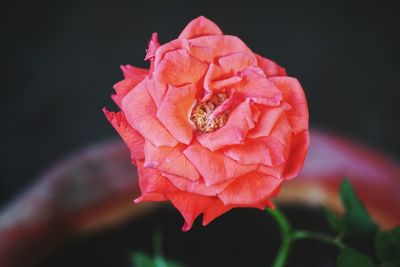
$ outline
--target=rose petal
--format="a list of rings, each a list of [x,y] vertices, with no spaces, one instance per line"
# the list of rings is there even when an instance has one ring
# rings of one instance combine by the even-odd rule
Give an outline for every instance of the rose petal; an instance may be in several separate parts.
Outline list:
[[[122,80],[115,84],[114,85],[113,87],[116,93],[111,96],[113,100],[117,105],[120,109],[122,105],[122,99],[141,81],[139,81],[135,79],[127,78],[123,80]]]
[[[144,81],[137,85],[135,89],[127,94],[122,103],[122,110],[131,126],[139,132],[143,136],[155,145],[158,146],[175,146],[177,142],[158,120],[155,116],[157,110],[154,102],[147,90],[146,85],[147,78]]]
[[[193,20],[187,25],[179,36],[178,38],[185,38],[190,39],[196,37],[207,35],[219,35],[223,34],[219,27],[213,22],[205,17],[201,16]]]
[[[257,59],[258,66],[262,69],[267,77],[276,76],[286,76],[286,70],[275,62],[269,59],[262,57],[261,55],[255,54],[255,55]]]
[[[213,58],[217,58],[238,52],[248,53],[249,55],[254,57],[255,61],[257,61],[252,51],[247,47],[245,43],[236,36],[226,35],[213,35],[211,36],[204,36],[195,38],[190,40],[191,44],[196,46],[207,47],[213,48],[213,55],[212,53]]]
[[[264,174],[268,176],[270,176],[274,177],[278,179],[282,179],[283,176],[282,175],[284,167],[284,165],[279,166],[275,167],[268,166],[264,165],[258,165],[256,172]]]
[[[199,180],[200,176],[197,170],[181,151],[179,147],[170,148],[168,147],[156,147],[149,142],[147,140],[144,147],[145,161],[145,167],[155,168],[160,171],[175,175],[177,175],[193,181]]]
[[[278,106],[282,98],[281,91],[277,88],[268,79],[257,73],[251,69],[245,69],[242,73],[243,79],[239,86],[235,88],[239,99],[244,99],[248,98],[252,100],[257,103],[269,106]]]
[[[256,138],[265,136],[269,136],[272,130],[281,117],[282,116],[284,115],[286,111],[290,110],[291,106],[286,103],[281,103],[281,105],[277,107],[265,107],[262,111],[261,116],[258,118],[256,126],[248,133],[248,137],[251,138]]]
[[[263,210],[267,207],[274,208],[274,204],[268,199],[270,198],[266,198],[266,199],[259,202],[248,205],[244,204],[238,205],[226,205],[219,199],[215,199],[204,212],[203,219],[203,226],[207,225],[216,218],[227,212],[233,208],[257,208]]]
[[[193,134],[193,127],[190,121],[190,113],[194,103],[195,103],[195,98],[197,91],[196,87],[192,83],[183,87],[177,88],[170,85],[164,98],[162,103],[157,112],[157,116],[161,122],[174,137],[181,143],[190,144]]]
[[[247,100],[238,105],[232,112],[229,116],[228,120],[226,125],[219,129],[213,132],[209,133],[202,133],[196,137],[200,144],[209,149],[215,151],[229,145],[237,144],[241,144],[244,140],[246,136],[247,132],[255,126],[253,119],[251,101]]]
[[[290,111],[287,112],[290,123],[295,133],[298,133],[308,129],[309,117],[308,108],[306,98],[303,90],[300,84],[297,79],[290,77],[273,77],[269,79],[274,83],[274,84],[282,93],[282,97],[284,101],[288,103],[292,107]]]
[[[230,73],[228,72],[235,73],[243,70],[246,68],[256,65],[256,61],[253,55],[251,54],[239,52],[235,53],[222,57],[219,58],[218,61],[219,64],[224,71],[225,72]]]
[[[127,145],[131,153],[132,161],[133,162],[136,160],[144,158],[144,138],[128,124],[127,120],[122,112],[116,112],[118,113],[108,111],[103,107],[103,111],[106,117]]]
[[[288,154],[288,148],[283,144],[276,138],[272,137],[264,137],[256,139],[247,139],[244,144],[231,146],[231,147],[224,149],[223,154],[233,159],[242,164],[261,164],[274,167],[281,166],[285,161]]]
[[[138,81],[136,82],[138,83],[143,80],[148,73],[150,71],[147,69],[136,67],[128,64],[126,65],[120,65],[120,68],[123,73],[125,79],[126,78],[130,78]]]
[[[169,180],[162,176],[159,171],[152,169],[144,167],[144,161],[137,161],[137,167],[139,179],[139,184],[142,194],[142,196],[134,200],[136,204],[142,201],[166,201],[167,199],[164,193],[172,192],[178,190],[172,184]]]
[[[235,181],[228,186],[222,193],[218,194],[218,196],[222,201],[226,205],[230,204],[233,205],[252,205],[259,202],[263,201],[271,195],[279,185],[283,181],[273,177],[258,173],[250,173],[239,178],[235,179]]]
[[[223,191],[233,180],[230,180],[220,183],[209,186],[206,185],[203,179],[200,179],[196,181],[191,181],[186,178],[180,176],[174,175],[167,173],[162,173],[163,176],[170,180],[172,184],[178,188],[179,190],[191,193],[208,196],[215,196],[219,193]]]
[[[183,231],[187,231],[191,229],[194,221],[212,202],[213,198],[212,197],[202,196],[185,192],[176,191],[176,192],[167,193],[167,196],[171,202],[178,210],[184,218],[185,222],[182,228]]]
[[[286,162],[283,175],[284,179],[292,179],[298,175],[304,165],[305,157],[307,153],[309,145],[309,134],[308,130],[304,130],[303,132],[296,134],[292,141],[290,151],[289,157]]]
[[[151,34],[153,35],[152,36],[150,42],[149,40],[148,48],[146,52],[145,60],[154,60],[156,51],[160,45],[158,39],[158,34],[159,33],[155,32]]]
[[[203,226],[205,226],[207,225],[216,218],[227,212],[231,210],[234,206],[230,205],[226,205],[219,199],[217,198],[213,200],[212,204],[209,205],[205,210],[203,216]]]
[[[196,168],[204,179],[207,186],[213,185],[238,177],[255,170],[257,166],[255,165],[243,165],[238,163],[233,160],[226,157],[222,154],[218,152],[212,152],[207,149],[201,145],[197,143],[193,143],[186,149],[183,152]]]
[[[189,53],[185,49],[181,49],[166,53],[163,60],[159,63],[155,70],[154,74],[158,82],[165,84],[169,84],[178,87],[184,85],[188,83],[197,83],[207,70],[207,64],[189,55]]]

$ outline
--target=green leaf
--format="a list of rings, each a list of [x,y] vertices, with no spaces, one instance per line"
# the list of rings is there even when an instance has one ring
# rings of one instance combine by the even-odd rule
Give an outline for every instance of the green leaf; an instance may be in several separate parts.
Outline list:
[[[149,256],[147,254],[141,253],[134,253],[132,257],[132,261],[135,267],[156,267],[156,266],[153,259]]]
[[[395,263],[382,263],[384,264],[380,264],[379,267],[399,267],[399,265]]]
[[[338,263],[337,266],[340,267],[373,267],[375,266],[372,260],[366,255],[357,251],[352,249],[346,248],[347,249],[343,249],[339,255],[338,259]]]
[[[132,257],[132,262],[134,267],[182,267],[184,266],[180,264],[173,261],[166,260],[162,257],[155,257],[153,258],[143,253],[134,253]]]
[[[340,193],[341,198],[345,211],[343,218],[344,229],[343,229],[345,237],[353,238],[366,237],[370,236],[374,234],[377,228],[375,224],[372,220],[365,208],[357,196],[355,191],[352,186],[349,180],[346,177],[341,184]]]
[[[384,232],[378,232],[375,237],[375,243],[376,253],[378,257],[382,262],[389,263],[398,263],[400,266],[400,226],[390,231]]]
[[[332,229],[338,233],[342,233],[343,231],[344,226],[342,220],[332,211],[326,208],[323,209],[325,217]]]

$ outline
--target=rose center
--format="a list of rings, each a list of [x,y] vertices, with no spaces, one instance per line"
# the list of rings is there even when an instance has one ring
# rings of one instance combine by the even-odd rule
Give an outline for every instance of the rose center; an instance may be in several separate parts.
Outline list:
[[[226,124],[228,117],[227,111],[224,111],[221,113],[216,110],[219,106],[227,100],[227,95],[224,93],[220,93],[215,95],[208,101],[201,103],[197,104],[193,109],[190,117],[193,122],[197,125],[197,127],[201,132],[206,133],[212,132],[222,127]]]

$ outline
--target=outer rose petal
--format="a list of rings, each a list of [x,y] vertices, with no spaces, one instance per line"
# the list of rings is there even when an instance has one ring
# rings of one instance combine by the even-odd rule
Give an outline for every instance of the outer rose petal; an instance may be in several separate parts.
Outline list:
[[[202,179],[195,181],[191,181],[186,178],[180,176],[172,175],[167,173],[163,173],[161,174],[170,180],[172,184],[178,188],[179,190],[191,193],[208,196],[215,196],[219,193],[223,191],[233,180],[229,180],[224,182],[209,186],[205,185],[204,179]]]
[[[273,138],[267,138],[263,138],[253,139],[247,139],[244,144],[240,145],[236,145],[229,148],[225,149],[223,153],[227,156],[237,161],[242,164],[263,164],[269,166],[278,166],[283,164],[285,159],[282,152],[283,146],[279,141]]]
[[[269,59],[263,57],[257,54],[255,54],[255,55],[257,59],[258,65],[264,72],[267,77],[276,76],[286,76],[286,70],[275,62]]]
[[[223,33],[220,29],[215,23],[203,16],[201,16],[191,21],[185,28],[179,36],[178,38],[185,38],[190,39],[196,37],[207,35],[220,35]]]
[[[226,205],[219,199],[215,199],[211,205],[204,211],[203,220],[203,226],[207,225],[208,224],[216,218],[227,212],[233,208],[251,207],[256,208],[263,210],[266,207],[274,208],[274,204],[268,199],[270,198],[266,198],[265,200],[249,205]]]
[[[283,174],[283,179],[291,179],[297,176],[301,170],[304,164],[305,158],[308,151],[309,145],[309,134],[308,130],[306,130],[296,135],[295,136],[292,141],[289,156],[289,158],[287,159]]]
[[[191,145],[183,152],[193,164],[199,172],[203,177],[207,186],[214,185],[246,174],[255,170],[257,166],[255,165],[243,165],[238,163],[233,160],[226,157],[222,154],[218,152],[212,152],[197,143]]]
[[[173,136],[181,143],[190,144],[193,134],[193,130],[192,125],[190,122],[190,114],[192,106],[195,102],[195,98],[197,91],[196,87],[192,84],[190,84],[183,87],[177,88],[170,86],[167,91],[167,93],[162,103],[157,112],[157,116],[159,119]]]
[[[174,146],[178,143],[155,117],[156,111],[156,107],[146,88],[147,79],[136,86],[135,90],[131,91],[123,100],[122,105],[122,110],[124,113],[131,126],[139,132],[143,136],[155,145],[158,146]]]
[[[240,52],[246,53],[252,56],[256,59],[253,53],[246,45],[242,40],[235,36],[227,35],[214,35],[210,36],[204,36],[192,39],[190,41],[191,44],[196,46],[213,48],[212,58],[217,58],[228,55],[233,53]]]
[[[141,81],[137,81],[136,79],[127,78],[125,79],[120,81],[115,84],[114,85],[113,87],[116,93],[111,96],[113,100],[118,106],[120,109],[122,106],[122,101],[125,96]]]
[[[158,64],[155,70],[154,74],[158,82],[165,84],[169,84],[178,87],[184,85],[188,83],[198,83],[200,79],[205,73],[207,69],[207,64],[189,55],[185,49],[181,49],[166,53],[163,60]]]
[[[124,141],[127,145],[131,153],[132,161],[133,162],[136,160],[144,158],[144,138],[128,124],[127,120],[122,112],[116,112],[118,113],[108,111],[103,107],[103,111],[108,120],[119,134]]]
[[[196,169],[192,164],[181,151],[179,147],[169,148],[171,147],[160,147],[158,148],[151,144],[150,142],[146,141],[144,146],[145,162],[146,167],[154,168],[160,171],[175,175],[181,176],[186,178],[186,179],[194,181],[199,180],[200,176]]]
[[[298,133],[308,129],[309,120],[309,116],[306,98],[303,90],[300,84],[297,79],[290,77],[271,77],[270,79],[274,84],[277,87],[281,90],[284,101],[290,104],[291,110],[287,112],[290,123],[295,133]]]
[[[173,192],[177,190],[172,184],[169,180],[162,176],[159,171],[144,167],[143,161],[137,161],[137,166],[139,178],[139,184],[142,194],[142,196],[134,200],[136,204],[142,201],[167,201],[165,194],[169,192]]]
[[[236,72],[244,70],[246,68],[251,67],[256,65],[256,61],[253,55],[251,54],[239,52],[235,53],[219,58],[218,61],[219,64],[226,74],[231,72],[236,73]]]
[[[212,204],[207,207],[204,212],[203,217],[203,226],[205,226],[207,225],[216,218],[227,212],[231,210],[234,206],[230,205],[225,205],[220,199],[216,198],[215,198],[212,203]]]
[[[160,45],[158,39],[158,35],[155,31],[152,35],[150,42],[149,40],[148,48],[146,52],[146,55],[145,60],[154,60],[156,51]]]
[[[126,78],[130,78],[138,81],[136,82],[138,83],[143,80],[148,73],[149,72],[148,69],[141,68],[137,67],[127,64],[128,65],[120,65],[120,68],[123,73],[125,79]]]
[[[182,228],[183,231],[187,231],[191,229],[192,226],[195,219],[212,203],[213,197],[202,196],[185,192],[181,192],[177,191],[177,192],[168,193],[167,196],[172,203],[179,211],[185,219],[185,222]]]
[[[257,173],[251,173],[238,178],[225,189],[222,193],[218,194],[218,196],[222,201],[226,205],[253,205],[259,202],[263,202],[266,198],[270,197],[277,187],[281,184],[282,180],[269,176]]]
[[[204,133],[197,136],[197,140],[205,147],[213,151],[220,149],[228,145],[241,144],[245,139],[247,132],[255,126],[251,107],[251,100],[246,100],[238,105],[232,112],[229,116],[227,123],[225,126],[219,129],[214,132],[208,133]]]

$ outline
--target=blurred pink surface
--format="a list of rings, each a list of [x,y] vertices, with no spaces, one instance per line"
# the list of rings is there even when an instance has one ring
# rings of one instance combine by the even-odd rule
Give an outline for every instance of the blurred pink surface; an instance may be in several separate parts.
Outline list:
[[[121,142],[111,141],[90,147],[61,162],[42,176],[37,183],[5,208],[0,214],[0,261],[2,266],[31,266],[57,243],[69,236],[98,229],[118,223],[132,216],[138,216],[153,205],[132,205],[132,199],[140,194],[135,167],[131,165],[128,149]],[[277,200],[284,203],[298,203],[326,205],[339,211],[341,208],[337,192],[340,182],[344,176],[348,176],[376,221],[384,227],[389,228],[400,223],[400,168],[397,163],[381,154],[338,137],[313,131],[311,135],[311,148],[304,169],[299,177],[285,184],[281,194]]]

